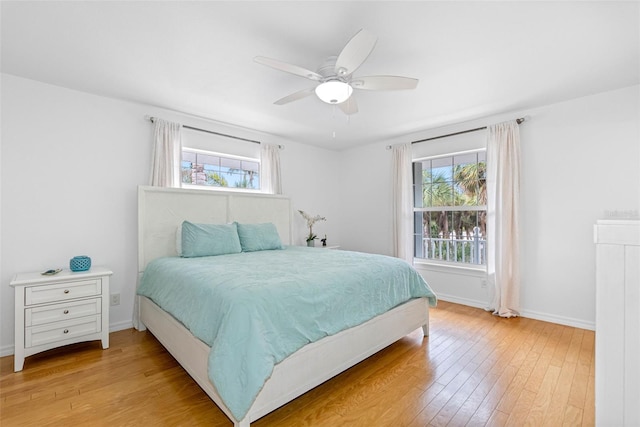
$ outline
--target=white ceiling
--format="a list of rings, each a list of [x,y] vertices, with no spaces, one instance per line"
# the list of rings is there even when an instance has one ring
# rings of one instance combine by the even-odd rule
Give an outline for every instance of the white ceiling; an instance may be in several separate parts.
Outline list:
[[[435,2],[365,1],[343,2],[243,2],[56,2],[2,1],[1,6],[1,72],[69,88],[144,103],[271,133],[289,139],[332,149],[341,149],[449,124],[505,112],[518,111],[639,83],[639,4],[635,2]],[[293,92],[313,86],[312,81],[253,63],[253,56],[263,55],[314,70],[329,56],[338,54],[343,46],[362,27],[379,36],[376,48],[355,75],[401,75],[420,79],[417,90],[380,92],[356,91],[359,113],[350,117],[312,96],[281,107],[272,102]]]

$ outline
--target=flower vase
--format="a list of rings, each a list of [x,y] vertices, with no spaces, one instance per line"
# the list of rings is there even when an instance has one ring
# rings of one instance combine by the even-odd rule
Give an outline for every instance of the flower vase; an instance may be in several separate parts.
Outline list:
[[[308,240],[307,242],[307,246],[310,247],[315,247],[315,240]]]

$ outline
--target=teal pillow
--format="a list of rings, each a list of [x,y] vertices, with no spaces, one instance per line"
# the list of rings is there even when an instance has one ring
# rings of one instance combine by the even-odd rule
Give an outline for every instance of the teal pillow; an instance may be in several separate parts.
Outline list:
[[[182,249],[181,256],[186,258],[230,254],[242,252],[236,224],[195,224],[185,220],[182,224]]]
[[[276,226],[272,223],[250,224],[242,224],[236,223],[241,246],[243,252],[249,252],[256,251],[281,249],[283,248]]]

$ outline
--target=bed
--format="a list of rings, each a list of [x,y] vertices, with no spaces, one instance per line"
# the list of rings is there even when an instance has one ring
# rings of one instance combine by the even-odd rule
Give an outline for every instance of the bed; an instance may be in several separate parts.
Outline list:
[[[308,268],[298,270],[294,279],[287,279],[287,286],[293,286],[298,278],[326,258],[328,263],[335,266],[341,263],[355,268],[366,258],[374,255],[351,253],[338,254],[334,250],[291,247],[293,210],[287,197],[256,194],[244,194],[150,187],[138,187],[139,247],[139,268],[140,278],[148,270],[140,290],[149,296],[137,296],[137,327],[141,330],[149,329],[237,427],[247,427],[252,422],[366,358],[418,328],[422,327],[424,335],[428,335],[428,305],[435,303],[435,297],[430,291],[425,294],[417,284],[421,297],[414,297],[398,304],[392,302],[392,308],[341,330],[333,330],[331,326],[321,326],[326,333],[296,345],[289,354],[274,357],[272,370],[254,394],[248,389],[249,401],[240,409],[215,375],[210,375],[214,353],[219,351],[224,340],[217,335],[195,337],[201,332],[169,305],[158,296],[148,292],[156,285],[160,288],[160,277],[166,277],[169,283],[179,283],[181,279],[170,276],[164,264],[181,265],[189,262],[189,270],[209,268],[207,258],[212,258],[219,273],[232,267],[219,267],[223,261],[239,265],[246,263],[280,265],[279,272],[243,292],[246,297],[272,292],[273,288],[267,287],[265,283],[276,280],[282,287],[284,264],[280,257],[297,260]],[[184,220],[199,224],[273,224],[283,244],[283,249],[198,258],[193,261],[177,257],[176,234]],[[395,268],[399,261],[389,257],[372,259],[384,269]],[[254,334],[248,342],[254,344],[262,334]],[[161,269],[157,279],[151,280],[152,272]],[[265,341],[269,346],[276,340],[272,338]],[[258,354],[253,347],[248,354]],[[326,287],[338,285],[327,282]]]

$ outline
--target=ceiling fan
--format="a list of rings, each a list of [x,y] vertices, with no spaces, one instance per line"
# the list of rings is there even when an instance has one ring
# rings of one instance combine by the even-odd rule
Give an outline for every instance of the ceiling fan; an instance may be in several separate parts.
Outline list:
[[[274,102],[277,105],[283,105],[306,97],[315,93],[321,100],[329,104],[338,105],[345,114],[350,115],[358,112],[358,107],[352,94],[354,89],[375,91],[380,90],[403,90],[417,88],[418,79],[406,77],[382,75],[374,76],[355,77],[351,74],[358,69],[371,53],[377,41],[377,37],[366,29],[362,29],[353,36],[337,56],[331,56],[320,66],[316,72],[292,64],[261,56],[255,56],[254,61],[261,64],[318,82],[317,86],[292,93]]]

